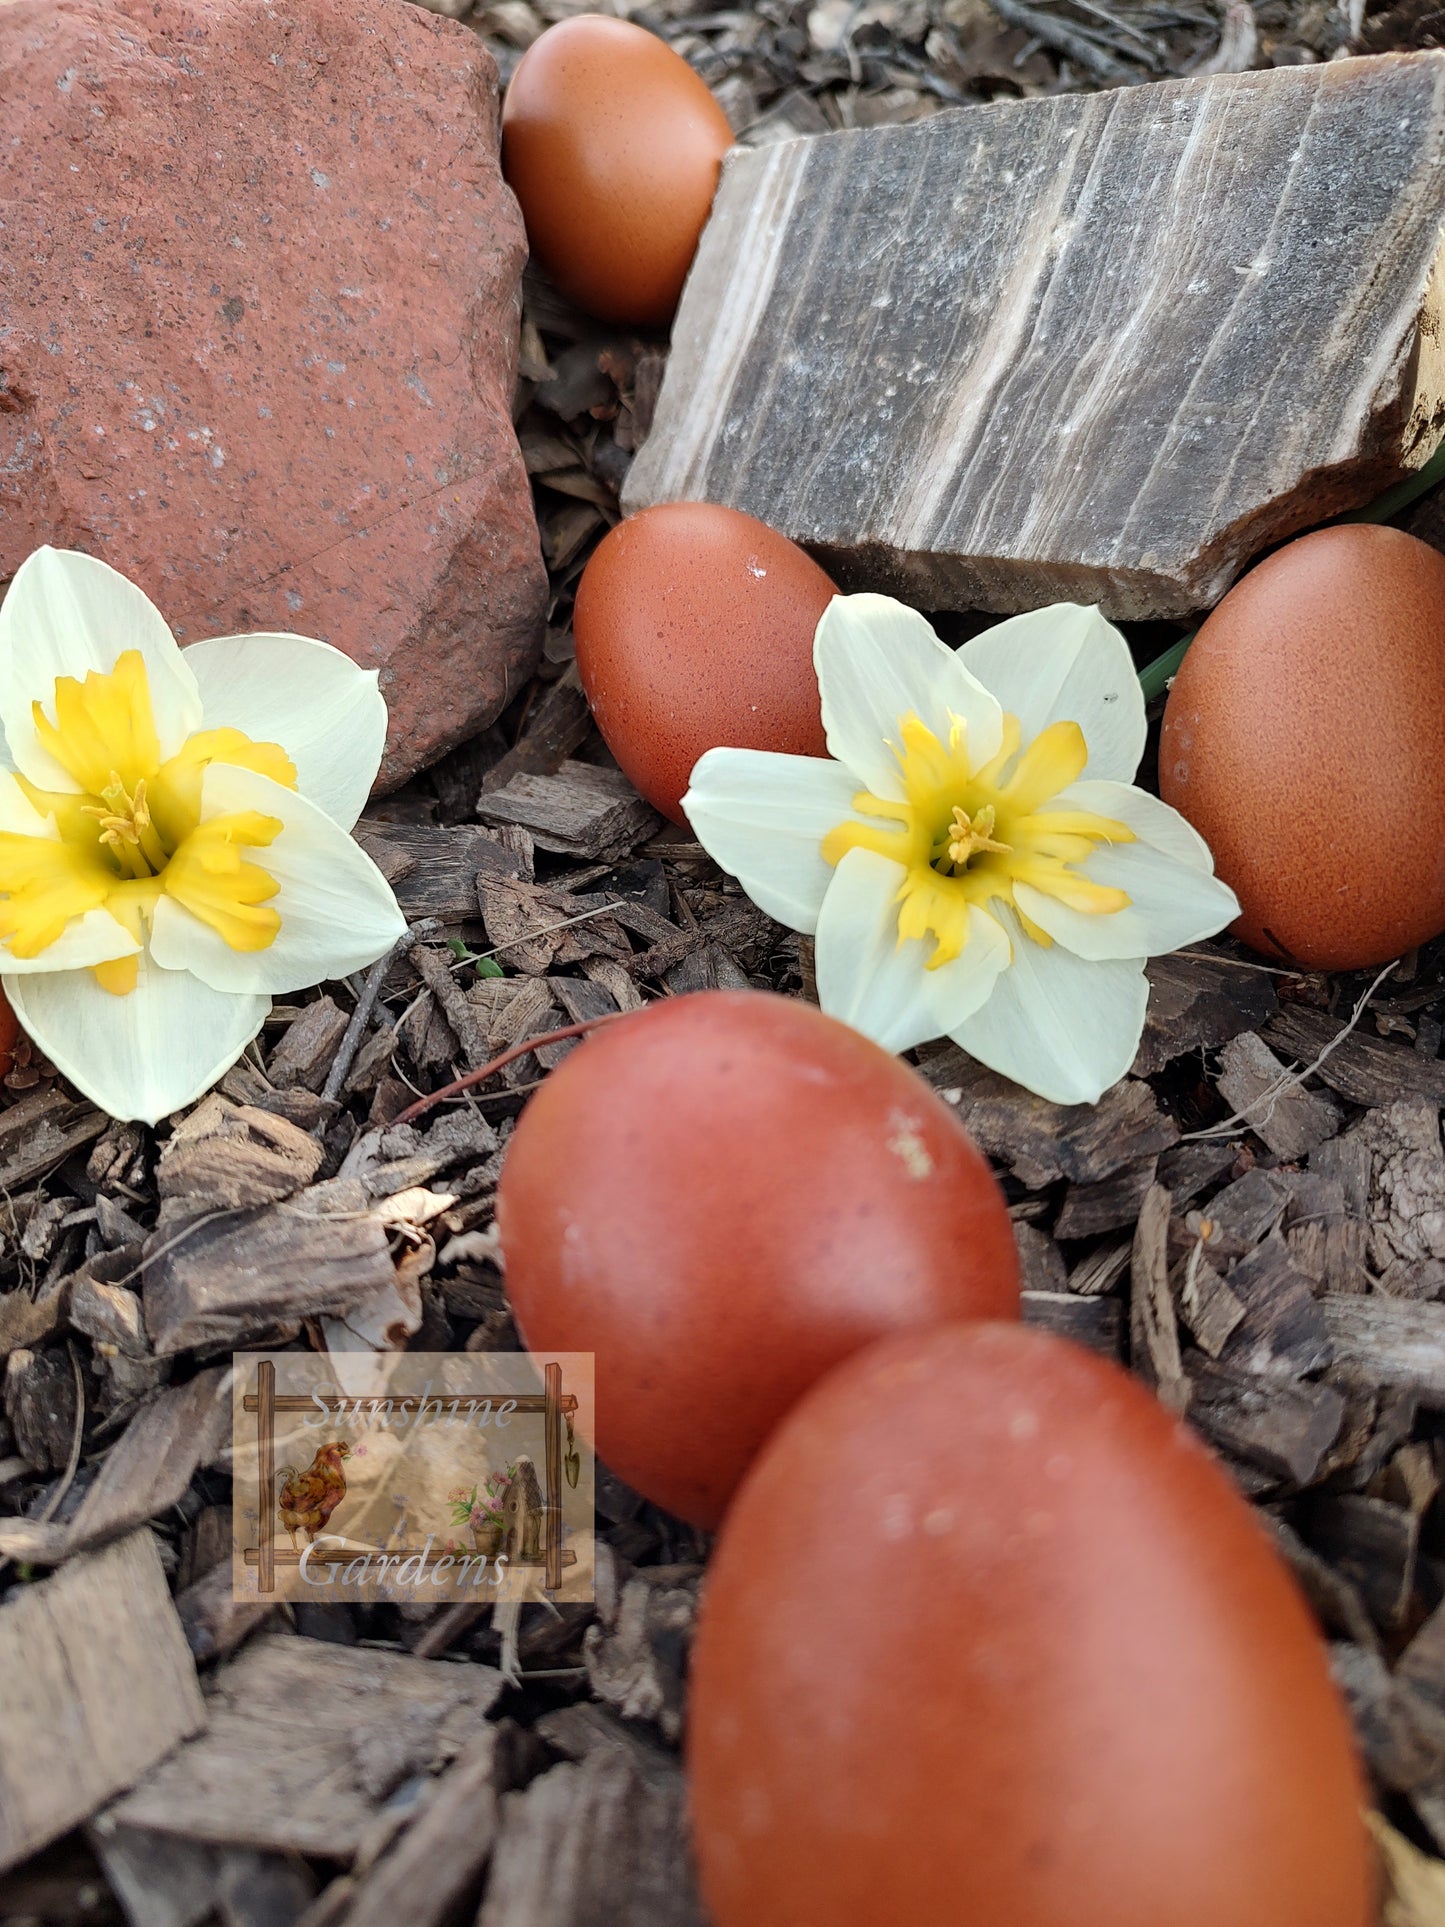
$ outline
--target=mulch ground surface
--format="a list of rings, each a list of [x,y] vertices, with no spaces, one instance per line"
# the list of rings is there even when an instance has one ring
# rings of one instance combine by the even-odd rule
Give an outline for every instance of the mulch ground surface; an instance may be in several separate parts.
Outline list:
[[[229,1423],[216,1415],[217,1370],[235,1349],[309,1346],[333,1317],[374,1339],[403,1316],[422,1350],[508,1350],[518,1343],[487,1235],[506,1140],[529,1093],[574,1043],[544,1045],[412,1126],[392,1123],[418,1096],[559,1025],[699,988],[752,986],[812,996],[810,945],[757,910],[688,837],[638,802],[592,729],[571,657],[570,598],[652,416],[667,344],[597,328],[529,277],[517,419],[536,498],[553,593],[544,668],[494,727],[370,813],[359,829],[416,928],[416,942],[375,979],[371,1014],[354,1024],[362,979],[275,1009],[258,1044],[190,1115],[157,1132],[105,1120],[23,1047],[0,1107],[0,1597],[21,1605],[54,1570],[104,1641],[107,1611],[131,1611],[141,1632],[170,1597],[214,1708],[373,1707],[326,1770],[345,1796],[300,1828],[297,1793],[248,1737],[212,1717],[215,1820],[155,1840],[135,1827],[174,1794],[148,1784],[0,1878],[0,1921],[282,1924],[480,1918],[485,1927],[602,1919],[664,1927],[701,1919],[686,1873],[679,1763],[688,1643],[707,1541],[602,1475],[597,1606],[525,1607],[513,1632],[520,1685],[500,1673],[505,1628],[480,1607],[240,1606],[230,1598]],[[1150,1016],[1135,1071],[1096,1108],[1049,1106],[938,1044],[918,1064],[988,1152],[1007,1192],[1024,1265],[1026,1317],[1129,1364],[1211,1442],[1276,1539],[1322,1621],[1385,1815],[1419,1848],[1445,1856],[1445,1151],[1445,941],[1372,978],[1290,975],[1223,940],[1154,964]],[[1438,44],[1445,13],[1427,4],[1116,5],[1089,0],[820,0],[817,6],[638,10],[713,86],[741,139],[760,142],[1016,97]],[[17,1619],[0,1609],[0,1805],[45,1807],[77,1766],[53,1737],[28,1732]],[[150,1659],[144,1637],[104,1690],[125,1721],[193,1731],[185,1667]],[[468,19],[507,73],[542,27],[576,9],[499,0]],[[396,1305],[378,1302],[362,1221],[397,1267]],[[456,1730],[427,1723],[428,1682],[443,1675]],[[1142,664],[1171,640],[1158,624],[1133,637]],[[154,1535],[163,1584],[136,1550],[139,1527]]]

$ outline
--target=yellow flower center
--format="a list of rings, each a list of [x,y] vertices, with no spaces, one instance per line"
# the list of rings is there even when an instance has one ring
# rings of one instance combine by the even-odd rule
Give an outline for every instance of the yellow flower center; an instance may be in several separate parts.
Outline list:
[[[955,805],[951,822],[945,832],[946,860],[953,873],[965,870],[973,857],[983,851],[1003,855],[1011,854],[1010,846],[992,839],[997,822],[995,806],[983,805],[972,820],[962,807]],[[945,873],[943,860],[935,857],[935,866]]]
[[[1023,883],[1085,914],[1111,914],[1129,906],[1128,893],[1092,882],[1077,867],[1101,843],[1127,843],[1136,840],[1127,825],[1085,811],[1047,810],[1043,806],[1080,777],[1089,757],[1083,733],[1075,722],[1054,722],[1020,754],[1021,730],[1017,717],[1005,715],[999,753],[978,768],[970,767],[964,720],[952,715],[946,745],[915,715],[900,719],[900,743],[892,745],[906,792],[901,802],[862,792],[854,798],[854,809],[875,822],[846,821],[825,836],[821,854],[834,866],[852,849],[868,849],[902,865],[905,874],[897,895],[899,940],[934,938],[935,947],[926,967],[936,968],[959,957],[968,938],[968,910],[998,900],[1012,908],[1028,938],[1047,947],[1053,940],[1021,910],[1014,887]]]
[[[128,793],[119,773],[112,771],[110,782],[100,791],[101,803],[81,805],[82,814],[95,818],[100,826],[99,839],[112,853],[129,875],[138,878],[157,874],[166,866],[167,854],[153,826],[146,800],[146,783],[143,777],[136,780],[133,794]]]
[[[280,887],[264,869],[243,860],[242,849],[269,846],[284,826],[279,818],[251,810],[200,820],[201,788],[206,766],[218,760],[258,772],[293,789],[297,771],[282,749],[228,728],[198,732],[172,757],[161,761],[144,658],[132,649],[121,654],[112,672],[56,679],[51,720],[38,700],[31,710],[39,742],[79,786],[82,794],[46,791],[19,776],[18,783],[37,812],[54,819],[58,836],[0,832],[0,940],[15,958],[33,959],[59,939],[73,919],[103,907],[140,943],[160,896],[168,895],[212,928],[233,950],[258,951],[273,943],[282,919],[267,904]],[[104,989],[122,995],[135,987],[138,960],[133,956],[95,967],[93,974]]]

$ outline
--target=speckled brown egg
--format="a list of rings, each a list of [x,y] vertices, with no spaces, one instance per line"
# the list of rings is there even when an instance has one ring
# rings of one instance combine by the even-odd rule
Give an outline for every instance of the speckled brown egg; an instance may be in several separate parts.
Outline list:
[[[1445,556],[1397,529],[1362,524],[1323,529],[1286,545],[1243,578],[1202,625],[1173,686],[1165,714],[1160,755],[1160,792],[1210,843],[1218,873],[1237,893],[1243,912],[1233,929],[1264,955],[1319,970],[1380,966],[1445,929]]]
[[[759,521],[730,507],[678,502],[646,509],[615,527],[597,548],[578,586],[574,622],[579,670],[595,719],[616,760],[643,795],[677,823],[685,821],[679,804],[696,760],[708,749],[723,745],[821,757],[826,749],[812,651],[816,624],[837,589],[828,576],[797,546]]]
[[[711,205],[723,156],[733,142],[728,121],[701,78],[659,37],[623,20],[584,14],[545,31],[520,60],[507,92],[502,119],[503,171],[521,206],[532,252],[568,297],[599,318],[636,326],[665,326],[673,315]]]

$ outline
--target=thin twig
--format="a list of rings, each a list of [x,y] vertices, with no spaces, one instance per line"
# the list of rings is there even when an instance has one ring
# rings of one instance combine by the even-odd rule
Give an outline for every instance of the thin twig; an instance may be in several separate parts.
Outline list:
[[[386,954],[372,965],[330,1069],[322,1093],[323,1101],[329,1104],[337,1101],[358,1052],[365,1029],[379,998],[382,985],[391,966],[410,951],[419,940],[440,927],[436,919],[422,919],[403,934]]]
[[[1241,970],[1273,975],[1283,978],[1302,978],[1313,974],[1301,965],[1293,968],[1266,965],[1259,962],[1241,959],[1217,952],[1185,949],[1170,953],[1187,959],[1219,964]]]
[[[1109,52],[1101,38],[1087,29],[1056,19],[1037,7],[1024,4],[1019,0],[990,0],[994,10],[1008,25],[1017,27],[1037,36],[1046,43],[1084,66],[1099,79],[1107,83],[1126,81],[1137,76],[1137,67],[1126,66]]]
[[[1261,1106],[1269,1104],[1271,1116],[1274,1104],[1287,1088],[1300,1085],[1310,1076],[1314,1074],[1356,1028],[1376,991],[1400,960],[1396,958],[1383,968],[1358,1001],[1348,1022],[1323,1048],[1311,1063],[1296,1071],[1287,1071],[1255,1100],[1219,1124],[1184,1134],[1180,1142],[1198,1141],[1227,1136],[1237,1124],[1248,1122]]]
[[[117,1279],[108,1281],[109,1286],[125,1286],[142,1276],[148,1267],[173,1251],[202,1229],[224,1218],[238,1215],[246,1207],[225,1207],[208,1212],[186,1224],[174,1237],[155,1251],[144,1256],[137,1265]]]
[[[614,1011],[528,1038],[512,1046],[490,1062],[466,1074],[411,1105],[390,1122],[389,1130],[412,1122],[446,1099],[463,1094],[519,1058],[549,1044],[566,1041],[632,1013]]]
[[[575,917],[542,926],[520,937],[503,943],[490,950],[478,953],[470,952],[454,959],[446,968],[453,972],[493,959],[504,952],[524,945],[587,920],[615,912],[621,905],[612,902],[584,912]],[[423,993],[419,993],[407,1005],[394,1023],[399,1030]],[[481,981],[505,981],[500,978],[485,978]]]
[[[1161,65],[1159,48],[1138,29],[1121,17],[1098,4],[1096,0],[1074,0],[1074,4],[1083,11],[1105,21],[1120,34],[1133,40],[1144,50],[1148,57],[1143,63],[1153,71],[1160,71]]]
[[[470,1628],[486,1609],[486,1602],[459,1601],[443,1609],[423,1633],[414,1650],[414,1656],[424,1659],[439,1659],[450,1645]]]
[[[519,947],[554,933],[568,929],[587,920],[614,913],[622,906],[616,902],[611,902],[597,906],[570,918],[539,928],[515,939],[506,941],[485,952],[472,954],[458,962],[462,963],[489,960],[513,948]]]
[[[389,1064],[391,1070],[400,1082],[404,1084],[419,1097],[426,1095],[418,1084],[407,1074],[398,1061],[398,1054],[399,1045],[394,1043],[390,1055]]]

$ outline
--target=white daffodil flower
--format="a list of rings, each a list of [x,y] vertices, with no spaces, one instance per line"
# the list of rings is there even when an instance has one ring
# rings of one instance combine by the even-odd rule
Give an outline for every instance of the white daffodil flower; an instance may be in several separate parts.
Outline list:
[[[0,980],[24,1029],[70,1081],[111,1115],[153,1123],[196,1098],[234,1063],[264,1021],[272,997],[359,969],[386,952],[406,927],[389,885],[348,833],[364,805],[381,760],[387,712],[375,677],[326,644],[282,633],[217,638],[181,650],[149,598],[111,567],[80,553],[41,548],[22,564],[0,608],[0,720],[6,753],[0,766]]]
[[[702,844],[768,914],[816,939],[816,977],[822,1007],[897,1053],[944,1034],[991,1068],[1057,1103],[1095,1102],[1132,1065],[1148,1001],[1144,960],[1215,933],[1239,914],[1236,896],[1214,876],[1209,848],[1180,815],[1132,783],[1147,737],[1144,701],[1125,639],[1094,609],[1065,603],[1003,621],[953,652],[916,611],[883,596],[836,597],[818,623],[814,653],[830,760],[717,747],[697,761],[683,807]]]

